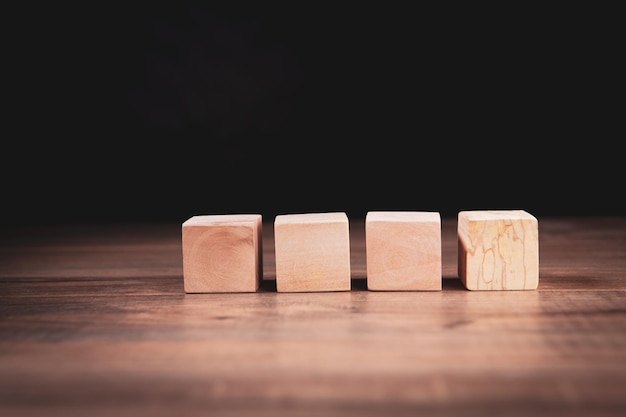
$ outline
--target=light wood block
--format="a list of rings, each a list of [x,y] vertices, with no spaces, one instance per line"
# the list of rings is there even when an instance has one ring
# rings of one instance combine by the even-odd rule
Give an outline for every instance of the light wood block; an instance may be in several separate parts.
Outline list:
[[[382,291],[415,291],[442,290],[442,282],[441,216],[438,212],[398,211],[378,211],[367,213],[365,221],[366,235],[366,253],[367,285],[369,290]]]
[[[191,217],[182,224],[182,240],[183,262],[184,288],[186,293],[256,292],[262,279],[262,216],[258,214],[225,214],[221,215],[203,215]]]
[[[476,210],[458,212],[458,274],[465,287],[470,290],[530,290],[538,288],[539,274],[538,220],[534,216],[523,210]]]
[[[351,289],[349,220],[346,214],[342,212],[331,212],[327,213],[310,213],[277,215],[274,224],[275,253],[276,267],[276,284],[278,292],[304,292],[345,291]]]

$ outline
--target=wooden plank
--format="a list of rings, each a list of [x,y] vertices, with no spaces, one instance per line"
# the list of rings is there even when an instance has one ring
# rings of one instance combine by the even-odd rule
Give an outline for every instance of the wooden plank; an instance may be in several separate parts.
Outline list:
[[[626,218],[540,218],[541,280],[536,291],[467,291],[456,274],[456,220],[442,218],[442,291],[407,292],[367,291],[365,272],[365,225],[363,219],[350,219],[352,276],[351,291],[280,293],[276,290],[272,224],[264,225],[264,280],[256,293],[186,294],[183,287],[180,224],[65,226],[15,232],[0,237],[0,414],[15,416],[120,416],[211,415],[323,416],[426,415],[442,416],[485,415],[621,416],[626,408],[626,226]]]

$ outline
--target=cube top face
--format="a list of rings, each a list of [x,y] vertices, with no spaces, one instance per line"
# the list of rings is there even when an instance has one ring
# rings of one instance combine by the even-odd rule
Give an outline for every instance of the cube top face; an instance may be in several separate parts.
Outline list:
[[[185,227],[196,226],[235,225],[248,223],[253,224],[262,222],[262,216],[259,214],[226,214],[222,215],[200,215],[194,216],[185,221],[182,226]]]
[[[254,292],[258,290],[262,274],[262,215],[208,215],[206,216],[194,216],[183,223],[182,228],[183,269],[185,293]]]
[[[410,211],[371,211],[366,213],[366,222],[384,221],[385,222],[432,222],[441,223],[441,218],[440,213],[436,212]]]
[[[378,291],[429,291],[442,289],[441,215],[437,212],[368,212],[366,216],[366,235],[367,281],[368,289]]]
[[[312,213],[280,215],[276,217],[274,225],[276,272],[276,283],[278,292],[304,292],[343,291],[350,290],[351,284],[349,229],[349,223],[346,213]]]
[[[529,290],[538,288],[539,273],[538,220],[524,210],[460,211],[458,216],[459,278],[469,290]]]
[[[294,224],[300,225],[305,223],[307,224],[330,223],[343,223],[348,221],[347,213],[342,212],[327,212],[325,213],[307,213],[289,214],[277,215],[275,218],[275,225],[279,226],[283,225]]]
[[[458,214],[459,221],[467,222],[476,221],[481,221],[514,220],[525,220],[537,222],[537,219],[529,213],[523,210],[471,210],[469,211],[460,211]]]

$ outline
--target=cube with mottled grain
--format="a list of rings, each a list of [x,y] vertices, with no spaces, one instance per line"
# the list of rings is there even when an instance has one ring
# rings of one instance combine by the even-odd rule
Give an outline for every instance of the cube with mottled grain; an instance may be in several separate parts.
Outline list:
[[[328,212],[326,213],[306,213],[277,215],[274,224],[276,275],[277,292],[304,292],[345,291],[351,289],[350,246],[349,221],[345,212]]]
[[[538,288],[539,278],[539,258],[538,219],[524,210],[471,210],[458,212],[458,275],[465,287],[470,290],[531,290]]]
[[[259,288],[263,276],[262,263],[262,216],[258,214],[219,214],[217,215],[200,215],[191,217],[182,224],[182,242],[184,289],[186,293],[256,292]]]
[[[366,235],[366,253],[367,285],[369,290],[382,291],[425,291],[442,289],[441,215],[437,212],[403,211],[372,211],[367,213],[365,221]]]

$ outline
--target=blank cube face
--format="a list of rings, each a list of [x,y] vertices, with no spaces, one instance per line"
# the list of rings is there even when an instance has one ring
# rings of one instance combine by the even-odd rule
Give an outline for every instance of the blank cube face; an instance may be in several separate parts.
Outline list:
[[[349,222],[346,213],[337,212],[333,213],[310,213],[278,215],[275,220],[274,228],[277,292],[284,292],[346,291],[351,289],[349,227]]]
[[[368,212],[366,216],[366,246],[367,280],[368,289],[380,291],[405,291],[442,290],[441,223],[440,213],[434,212]]]
[[[262,275],[262,220],[261,215],[253,214],[235,214],[231,215],[216,215],[194,216],[183,223],[182,228],[183,269],[185,293],[194,293],[254,292],[258,290]]]
[[[458,217],[458,269],[459,277],[468,290],[529,290],[538,288],[539,271],[538,220],[524,210],[460,211]]]

